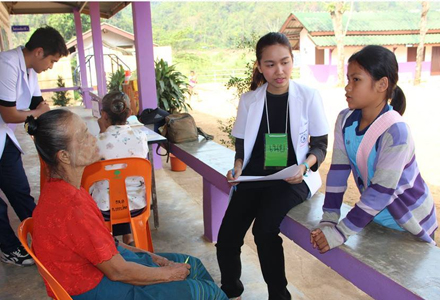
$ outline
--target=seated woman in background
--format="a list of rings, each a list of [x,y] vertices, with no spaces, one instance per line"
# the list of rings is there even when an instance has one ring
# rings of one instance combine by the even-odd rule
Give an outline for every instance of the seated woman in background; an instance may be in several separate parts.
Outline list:
[[[31,116],[26,119],[27,132],[33,136],[38,153],[47,165],[51,177],[43,189],[37,206],[33,213],[34,222],[33,247],[36,255],[48,270],[74,299],[211,299],[227,299],[223,292],[217,287],[198,258],[189,257],[188,263],[182,263],[188,256],[180,254],[155,254],[123,244],[119,245],[105,226],[103,217],[89,193],[80,186],[82,175],[85,167],[99,159],[99,153],[95,137],[88,132],[86,125],[78,115],[66,110],[59,109],[46,112],[37,119]],[[49,296],[54,297],[53,293],[47,288]]]
[[[102,105],[101,116],[98,120],[100,131],[97,143],[99,149],[100,157],[105,160],[119,158],[134,157],[147,158],[148,150],[148,138],[146,133],[139,129],[133,128],[127,124],[127,118],[131,115],[130,100],[126,94],[118,91],[114,91],[107,94],[102,100]],[[126,185],[130,211],[132,216],[136,216],[142,212],[146,205],[145,194],[145,184],[142,177],[131,177],[127,179]],[[108,181],[101,181],[96,183],[91,187],[90,192],[93,198],[102,212],[105,220],[108,221],[110,216],[109,195],[109,185]],[[134,246],[134,241],[131,232],[130,224],[118,224],[113,226],[113,236],[123,235],[123,242],[130,245]]]

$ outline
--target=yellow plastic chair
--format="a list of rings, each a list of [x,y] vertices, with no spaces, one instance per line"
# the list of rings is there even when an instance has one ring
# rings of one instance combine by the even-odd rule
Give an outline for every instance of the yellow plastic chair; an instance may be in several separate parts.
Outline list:
[[[142,158],[132,157],[128,158],[112,159],[99,161],[86,167],[83,174],[81,185],[88,192],[93,183],[104,180],[109,181],[110,220],[105,222],[108,228],[111,232],[114,224],[130,223],[136,247],[152,252],[154,252],[148,220],[150,215],[152,169],[150,161]],[[144,211],[135,217],[131,217],[125,182],[126,178],[133,176],[143,177],[145,184],[146,198],[146,205]]]
[[[66,291],[59,283],[50,273],[43,265],[36,256],[32,249],[31,245],[28,244],[28,233],[32,239],[33,229],[33,220],[31,217],[24,220],[20,225],[18,229],[18,236],[21,243],[25,249],[31,256],[34,260],[37,266],[39,272],[54,294],[57,300],[73,300],[70,296]]]

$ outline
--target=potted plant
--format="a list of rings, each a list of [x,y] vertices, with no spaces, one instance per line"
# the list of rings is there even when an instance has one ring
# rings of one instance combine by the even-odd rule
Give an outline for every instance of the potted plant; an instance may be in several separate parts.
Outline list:
[[[110,78],[108,82],[107,87],[108,92],[117,91],[122,91],[122,85],[124,81],[125,77],[125,72],[122,66],[120,66],[120,68],[115,72],[110,75]]]
[[[184,75],[176,70],[176,65],[168,65],[168,63],[162,59],[155,61],[155,66],[156,86],[158,107],[171,113],[175,113],[183,111],[186,112],[191,109],[190,105],[186,102],[186,95],[189,91],[188,78]],[[170,154],[171,162],[171,170],[176,171],[186,171],[186,164],[172,154]]]
[[[167,62],[162,59],[155,61],[155,68],[156,84],[158,107],[172,113],[184,111],[187,112],[191,107],[186,101],[186,95],[188,92],[188,80],[186,76],[176,70],[176,65],[169,66]]]

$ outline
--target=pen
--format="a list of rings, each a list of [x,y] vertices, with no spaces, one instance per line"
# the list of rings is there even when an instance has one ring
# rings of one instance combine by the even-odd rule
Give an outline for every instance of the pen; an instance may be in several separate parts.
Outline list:
[[[232,175],[232,177],[235,178],[235,172],[234,168],[231,169]],[[237,187],[235,186],[233,186],[233,190],[236,191]]]
[[[185,261],[184,263],[186,263],[184,264],[188,263],[189,259],[189,256],[188,256]]]

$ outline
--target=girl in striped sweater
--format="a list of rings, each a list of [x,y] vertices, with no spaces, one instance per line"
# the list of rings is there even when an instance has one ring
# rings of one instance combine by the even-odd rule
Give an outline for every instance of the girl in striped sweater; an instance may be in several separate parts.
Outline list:
[[[345,88],[348,107],[339,114],[335,127],[335,137],[332,162],[327,178],[326,194],[323,209],[323,216],[318,228],[311,232],[311,243],[323,253],[342,244],[352,235],[356,234],[372,221],[393,229],[409,232],[426,242],[434,244],[433,235],[438,226],[433,198],[419,171],[415,157],[414,143],[408,126],[401,117],[406,107],[405,95],[397,85],[398,77],[398,66],[395,54],[382,46],[367,46],[350,57],[347,73],[348,83]],[[350,171],[352,172],[361,195],[360,200],[342,220],[340,220],[340,210]],[[366,146],[369,142],[371,147]]]

